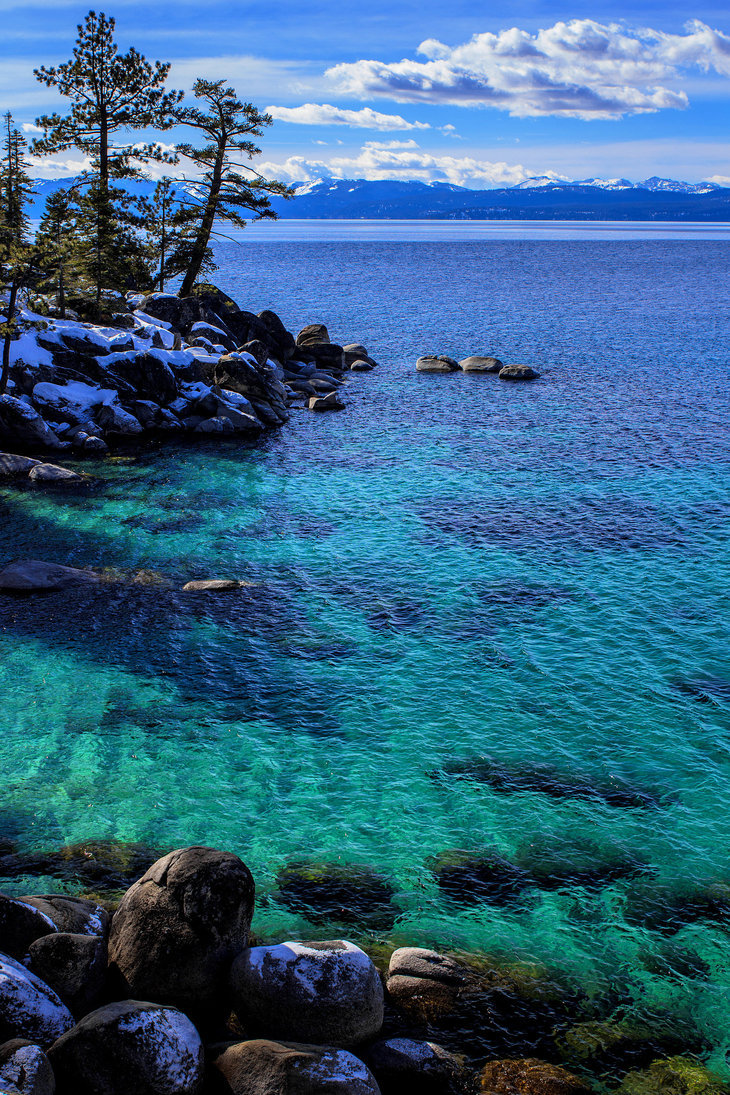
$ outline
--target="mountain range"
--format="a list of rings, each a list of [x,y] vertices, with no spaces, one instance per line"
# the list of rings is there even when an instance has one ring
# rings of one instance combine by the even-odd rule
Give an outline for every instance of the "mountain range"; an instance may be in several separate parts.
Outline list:
[[[323,179],[295,185],[295,196],[292,200],[274,199],[272,204],[281,218],[316,219],[570,220],[703,221],[730,221],[730,188],[708,182],[690,183],[655,177],[636,183],[623,179],[590,179],[572,182],[557,181],[548,177],[536,177],[511,187],[477,190],[440,182]],[[37,180],[34,214],[39,215],[47,194],[60,187],[71,183],[71,179]],[[150,196],[155,185],[150,182],[137,182],[128,187],[141,196]]]

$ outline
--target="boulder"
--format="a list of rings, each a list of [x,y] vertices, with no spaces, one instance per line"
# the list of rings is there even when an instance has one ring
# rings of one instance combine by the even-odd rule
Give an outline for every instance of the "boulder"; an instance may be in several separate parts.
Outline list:
[[[172,369],[165,357],[165,352],[159,354],[151,351],[138,351],[113,355],[105,361],[105,369],[110,377],[119,378],[134,391],[136,398],[148,399],[163,406],[174,399],[177,392],[176,380]]]
[[[315,343],[302,347],[309,359],[314,361],[320,367],[329,371],[341,372],[346,368],[343,350],[341,346],[330,343]]]
[[[383,989],[378,971],[366,954],[352,943],[337,940],[324,942],[288,942],[277,945],[250,948],[239,955],[230,971],[234,1010],[246,1029],[265,1032],[273,1037],[340,1046],[354,1045],[378,1035],[383,1021]]]
[[[329,344],[330,340],[327,327],[323,324],[310,324],[301,329],[296,338],[296,347],[310,347],[314,345]]]
[[[362,372],[372,371],[374,364],[363,359],[356,359],[351,363],[349,367],[351,371]]]
[[[41,1048],[22,1038],[17,1038],[0,1045],[0,1092],[4,1095],[54,1095],[56,1089],[54,1076],[49,1060]]]
[[[111,403],[100,406],[94,416],[96,424],[100,426],[106,432],[123,436],[134,436],[143,432],[143,426],[137,418],[117,403]]]
[[[499,379],[510,381],[524,381],[538,379],[541,375],[531,367],[526,365],[516,364],[511,364],[503,367],[499,372]]]
[[[435,1043],[404,1038],[392,1038],[374,1043],[362,1055],[376,1079],[382,1095],[455,1095],[466,1090],[467,1071],[458,1057]]]
[[[264,341],[268,343],[272,348],[274,355],[279,361],[283,362],[294,355],[296,350],[296,343],[293,335],[286,328],[278,315],[270,310],[264,310],[258,314],[258,319],[265,329],[268,337]]]
[[[391,955],[388,970],[389,978],[398,976],[429,979],[443,984],[456,985],[465,983],[467,974],[464,968],[452,958],[429,949],[412,947],[398,948]]]
[[[374,1077],[364,1062],[345,1050],[332,1047],[273,1041],[260,1039],[230,1045],[214,1062],[214,1067],[225,1082],[229,1095],[381,1095]]]
[[[204,579],[188,581],[182,588],[183,592],[211,592],[215,593],[239,591],[245,583],[238,580],[230,579]]]
[[[197,321],[192,326],[189,333],[192,338],[200,337],[207,340],[214,345],[222,345],[225,350],[231,351],[236,349],[236,341],[231,332],[223,328],[204,321]]]
[[[448,373],[458,371],[459,367],[458,363],[453,358],[443,355],[438,356],[434,355],[426,355],[418,358],[416,364],[417,371],[428,373]]]
[[[20,476],[27,476],[29,471],[42,461],[31,458],[7,453],[0,453],[0,478]]]
[[[585,1081],[561,1067],[534,1058],[491,1061],[484,1066],[480,1074],[480,1090],[495,1095],[587,1095],[592,1090]]]
[[[98,455],[102,455],[108,452],[108,447],[105,441],[101,438],[95,435],[91,435],[84,438],[83,444],[83,448],[85,452],[93,453]]]
[[[160,859],[126,892],[113,918],[109,944],[109,962],[128,996],[174,1004],[195,1012],[223,1002],[231,960],[247,946],[254,901],[254,881],[247,867],[237,856],[205,847],[195,846],[174,851]]]
[[[131,1000],[106,1005],[92,1012],[53,1044],[48,1053],[56,1078],[59,1095],[198,1095],[203,1082],[203,1047],[198,1033],[188,1018],[177,1009]]]
[[[29,1039],[45,1048],[74,1026],[72,1014],[50,987],[18,961],[9,956],[0,953],[0,1038],[6,1039],[22,1037]]]
[[[524,891],[535,883],[529,873],[511,862],[494,850],[477,853],[460,849],[443,852],[429,860],[429,866],[435,876],[441,892],[453,901],[466,905],[484,902],[507,906],[520,898]]]
[[[106,938],[110,923],[110,915],[103,907],[88,899],[67,895],[50,894],[41,896],[29,896],[20,898],[24,904],[34,907],[46,916],[53,924],[58,932],[78,934]]]
[[[629,1072],[624,1078],[616,1091],[621,1095],[727,1095],[728,1085],[720,1076],[712,1072],[696,1059],[688,1056],[675,1056],[667,1059],[656,1060],[646,1070]]]
[[[270,351],[268,346],[260,340],[256,339],[247,342],[237,348],[239,352],[248,354],[254,358],[259,367],[263,367],[268,360]]]
[[[88,477],[61,466],[50,463],[40,463],[30,469],[29,476],[30,481],[48,484],[70,485],[88,482]]]
[[[50,592],[73,587],[99,583],[99,576],[89,571],[38,560],[20,560],[8,564],[0,573],[0,592]]]
[[[193,432],[203,434],[219,435],[224,434],[233,435],[236,431],[234,424],[229,417],[215,416],[199,422],[193,427]]]
[[[194,297],[181,298],[173,294],[159,293],[153,293],[146,296],[142,304],[142,311],[152,317],[170,324],[175,329],[183,333],[187,333],[194,323],[202,319],[202,311],[200,302]]]
[[[107,942],[100,936],[58,932],[35,940],[30,946],[30,967],[34,973],[52,988],[76,1018],[80,1018],[98,1004],[105,985],[107,962]]]
[[[309,410],[320,412],[345,410],[345,404],[339,399],[336,390],[323,396],[310,396],[307,405]]]
[[[18,959],[24,959],[32,942],[43,936],[56,932],[56,928],[52,920],[38,909],[5,894],[0,894],[0,940],[4,953]]]
[[[0,397],[0,436],[6,441],[12,441],[24,447],[59,449],[63,446],[58,436],[48,425],[36,410],[21,399],[6,394]]]
[[[394,890],[389,881],[373,869],[365,865],[306,861],[300,861],[289,864],[277,873],[280,900],[292,911],[304,915],[310,920],[327,922],[336,921],[374,928],[391,927],[397,914],[393,904]]]
[[[459,362],[459,367],[465,372],[490,373],[499,373],[504,366],[500,360],[494,357],[476,355],[467,357]]]

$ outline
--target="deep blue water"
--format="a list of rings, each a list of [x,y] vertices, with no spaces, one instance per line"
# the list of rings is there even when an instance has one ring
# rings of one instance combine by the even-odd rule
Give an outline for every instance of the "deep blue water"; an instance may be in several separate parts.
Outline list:
[[[196,841],[237,850],[254,871],[259,889],[258,930],[271,936],[358,931],[299,918],[277,898],[276,872],[298,857],[371,865],[391,880],[398,916],[381,937],[459,947],[535,962],[598,994],[616,993],[632,1015],[653,1018],[702,1046],[710,1064],[723,1071],[730,1040],[730,973],[726,911],[730,905],[730,646],[729,242],[725,239],[462,239],[454,236],[357,240],[253,235],[244,243],[220,243],[217,283],[248,309],[274,308],[291,329],[322,320],[336,341],[362,341],[381,366],[347,384],[347,411],[327,416],[294,410],[290,425],[255,445],[173,447],[97,465],[103,484],[89,497],[1,493],[5,557],[33,554],[76,565],[148,568],[172,579],[230,575],[254,582],[240,599],[191,604],[153,586],[89,604],[48,597],[43,611],[5,613],[0,639],[1,813],[22,847],[40,849],[93,836],[140,840],[164,848]],[[449,849],[498,852],[542,880],[517,901],[456,902],[439,890],[428,859]],[[543,377],[532,385],[508,385],[492,376],[415,374],[414,359],[423,352],[494,355],[536,366]],[[585,870],[604,866],[601,882],[585,885]]]

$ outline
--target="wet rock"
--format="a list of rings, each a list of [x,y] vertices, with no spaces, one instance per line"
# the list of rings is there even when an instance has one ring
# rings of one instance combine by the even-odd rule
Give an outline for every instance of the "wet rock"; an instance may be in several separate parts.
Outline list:
[[[56,1089],[55,1081],[49,1060],[41,1048],[22,1038],[17,1038],[0,1045],[0,1091],[5,1095],[54,1095]]]
[[[639,1022],[584,1021],[568,1028],[557,1040],[558,1049],[565,1058],[582,1064],[593,1072],[608,1073],[613,1078],[617,1073],[622,1074],[629,1070],[646,1066],[659,1057],[681,1053],[686,1047],[680,1038],[661,1029],[659,1024],[652,1028]]]
[[[231,579],[205,579],[201,580],[195,580],[187,582],[182,588],[183,592],[211,592],[216,593],[237,591],[241,589],[244,584],[240,581]]]
[[[499,379],[510,381],[525,381],[538,379],[541,375],[530,366],[518,364],[505,365],[498,373]]]
[[[6,453],[0,453],[0,478],[9,477],[18,477],[27,476],[30,470],[42,462],[32,458]]]
[[[303,352],[321,368],[331,372],[341,373],[345,368],[344,352],[342,347],[332,343],[311,343],[299,349]]]
[[[0,573],[0,592],[50,592],[80,586],[99,583],[99,577],[92,572],[37,560],[20,560],[9,564]]]
[[[51,1046],[48,1054],[57,1080],[58,1095],[193,1095],[198,1095],[203,1082],[203,1049],[199,1035],[190,1020],[177,1009],[129,1000],[107,1005],[89,1014]]]
[[[48,1046],[72,1027],[74,1022],[70,1012],[53,990],[23,965],[11,957],[0,954],[0,1039],[27,1038],[42,1047]]]
[[[24,903],[37,909],[51,921],[58,932],[106,938],[110,924],[110,916],[102,906],[90,900],[74,896],[50,894],[41,896],[28,896],[21,899]]]
[[[54,990],[76,1018],[83,1016],[99,1003],[105,985],[107,962],[107,942],[100,936],[67,933],[63,932],[34,940],[29,949],[31,970]]]
[[[499,373],[504,366],[503,362],[494,357],[473,355],[466,358],[459,362],[459,367],[465,372],[488,373]]]
[[[364,1062],[345,1050],[332,1047],[273,1041],[260,1039],[230,1045],[214,1062],[214,1067],[224,1080],[229,1095],[326,1095],[380,1095],[377,1083]]]
[[[519,848],[515,856],[515,861],[518,866],[531,874],[535,882],[541,889],[550,891],[568,887],[580,887],[592,890],[604,887],[619,879],[633,878],[646,869],[646,864],[629,852],[619,847],[605,847],[589,840],[581,841],[567,841],[537,834],[530,841]]]
[[[674,885],[659,884],[648,880],[631,887],[628,891],[623,909],[624,920],[628,923],[642,928],[667,934],[672,934],[689,924],[704,920],[725,924],[730,924],[730,883],[722,881],[701,885],[678,884]]]
[[[325,942],[290,942],[268,947],[257,947],[244,951],[234,962],[231,972],[234,1011],[243,1025],[255,1031],[265,1031],[273,1037],[340,1046],[353,1045],[378,1035],[383,1021],[383,989],[378,971],[366,954],[352,943],[337,940]]]
[[[0,943],[5,953],[17,959],[23,959],[33,941],[57,931],[53,921],[41,911],[21,901],[0,893]]]
[[[59,449],[63,446],[58,436],[49,426],[37,411],[27,403],[6,393],[0,397],[0,433],[5,441],[19,444],[21,447]]]
[[[670,683],[677,691],[699,702],[704,703],[730,702],[730,680],[718,677],[709,676],[689,679],[676,678]]]
[[[308,409],[317,412],[345,410],[345,404],[339,399],[336,390],[324,396],[311,396],[308,400]]]
[[[106,890],[125,889],[151,866],[159,856],[159,852],[140,842],[92,840],[62,847],[52,858],[57,866],[57,876],[79,881],[90,889]]]
[[[88,477],[61,466],[49,463],[40,463],[30,469],[28,478],[32,481],[47,484],[73,485],[88,482]]]
[[[363,1053],[363,1057],[376,1079],[382,1095],[456,1095],[466,1090],[469,1074],[458,1057],[434,1043],[402,1038],[392,1038],[374,1043]]]
[[[360,372],[365,372],[372,371],[374,365],[362,359],[357,359],[351,363],[349,367],[351,371]]]
[[[626,1075],[617,1090],[622,1095],[728,1095],[730,1085],[697,1060],[690,1057],[676,1056],[665,1060],[654,1061],[647,1070],[630,1072]]]
[[[327,327],[323,324],[309,324],[302,329],[296,336],[296,347],[309,347],[315,345],[330,344],[330,339]]]
[[[417,371],[427,373],[448,373],[458,371],[459,367],[458,362],[452,358],[445,355],[425,355],[418,358],[416,364]]]
[[[585,1081],[559,1066],[535,1059],[510,1059],[490,1062],[483,1067],[480,1074],[480,1090],[495,1095],[589,1095],[591,1089]]]
[[[131,997],[171,1003],[196,1013],[206,1008],[223,1004],[230,963],[247,945],[254,900],[254,881],[248,869],[236,855],[195,846],[173,851],[153,865],[125,894],[112,922],[109,946],[110,969],[117,974],[125,992]]]
[[[612,807],[627,809],[637,809],[660,806],[660,800],[656,795],[635,787],[616,777],[612,777],[607,780],[591,779],[578,773],[565,774],[550,764],[525,762],[518,765],[508,765],[486,756],[447,762],[439,773],[433,773],[439,778],[447,777],[470,780],[487,785],[496,792],[504,794],[531,793],[543,794],[558,800],[576,798],[601,801]]]
[[[397,913],[393,905],[394,889],[384,877],[370,867],[356,864],[327,863],[300,861],[288,865],[277,873],[280,900],[291,910],[304,915],[313,922],[337,921],[373,928],[391,927]]]
[[[425,948],[408,947],[396,949],[389,960],[388,974],[389,978],[397,976],[423,978],[449,985],[457,985],[464,984],[468,977],[468,971],[453,958]]]
[[[362,344],[353,343],[343,347],[345,366],[354,371],[368,371],[378,366],[377,362],[370,356],[365,348]],[[355,365],[361,362],[363,367],[356,369]]]
[[[440,853],[428,861],[428,865],[435,876],[441,892],[455,902],[468,905],[484,902],[502,905],[511,904],[522,896],[525,890],[534,885],[531,875],[511,862],[494,850],[478,853],[457,849]]]

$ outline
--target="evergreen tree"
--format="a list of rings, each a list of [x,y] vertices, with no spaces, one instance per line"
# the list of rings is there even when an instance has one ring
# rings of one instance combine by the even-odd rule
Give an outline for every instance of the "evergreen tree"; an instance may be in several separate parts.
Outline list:
[[[78,202],[72,190],[58,189],[49,195],[46,200],[44,212],[36,237],[36,243],[42,273],[39,282],[39,287],[55,295],[60,318],[65,318],[66,295],[78,279],[83,266],[83,261],[78,249],[77,224]]]
[[[270,115],[260,113],[252,104],[239,102],[233,88],[225,85],[225,81],[209,81],[198,78],[193,87],[194,96],[203,102],[206,109],[193,106],[179,108],[176,112],[176,121],[203,134],[204,142],[199,148],[185,142],[176,146],[176,152],[192,161],[202,173],[202,178],[183,201],[188,208],[197,210],[199,223],[190,247],[189,259],[180,291],[181,296],[189,295],[210,253],[209,243],[216,219],[238,227],[245,227],[244,212],[252,213],[253,219],[276,218],[276,214],[271,207],[268,195],[292,196],[293,191],[280,181],[265,179],[247,163],[262,151],[249,138],[261,136],[264,128],[273,123]]]
[[[166,176],[158,183],[153,196],[147,220],[147,233],[154,259],[153,279],[157,289],[164,291],[166,282],[184,273],[190,263],[191,253],[196,241],[199,219],[197,208],[191,205],[185,192],[178,191],[173,180]],[[212,251],[207,247],[200,269],[206,272],[214,267]]]
[[[69,98],[71,105],[67,116],[56,113],[36,119],[44,133],[32,146],[33,153],[47,155],[75,147],[89,158],[90,168],[84,179],[89,185],[84,194],[80,224],[91,232],[89,270],[95,291],[96,306],[99,310],[104,290],[140,282],[140,246],[135,234],[142,220],[143,207],[115,182],[143,176],[143,165],[151,160],[171,161],[158,144],[134,144],[131,139],[133,133],[147,128],[166,129],[173,125],[174,111],[183,93],[164,89],[170,64],[149,61],[133,47],[122,55],[114,39],[115,19],[90,11],[79,29],[72,59],[58,66],[34,70],[38,80]],[[125,246],[132,248],[126,263]]]
[[[21,245],[27,238],[29,223],[25,207],[27,202],[33,193],[33,184],[28,172],[28,164],[26,160],[27,142],[21,133],[14,127],[11,112],[5,112],[4,119],[3,159],[0,168],[0,249]]]

